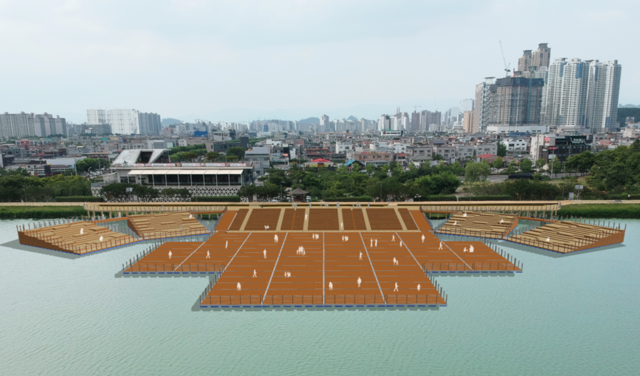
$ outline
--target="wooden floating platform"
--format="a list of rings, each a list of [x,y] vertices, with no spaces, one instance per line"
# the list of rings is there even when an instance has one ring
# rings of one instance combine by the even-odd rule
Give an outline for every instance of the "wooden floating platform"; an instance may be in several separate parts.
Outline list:
[[[177,212],[175,213],[167,213],[130,216],[126,218],[128,225],[137,235],[146,240],[159,239],[171,237],[176,237],[207,234],[209,230],[188,212]]]
[[[502,239],[518,226],[518,216],[498,213],[472,212],[464,212],[460,211],[455,213],[444,225],[437,230],[437,233],[444,234],[485,238]]]
[[[520,273],[521,268],[481,242],[442,242],[430,232],[324,231],[293,232],[289,231],[226,232],[220,231],[203,243],[166,243],[130,261],[123,269],[125,275],[163,274],[181,275],[204,274],[213,275],[215,281],[200,298],[200,307],[208,308],[417,308],[446,306],[447,297],[440,287],[429,278],[430,273]],[[241,210],[226,212],[218,227],[229,228],[239,217],[248,222],[249,216],[240,214]],[[422,214],[416,211],[417,216],[410,215],[415,227],[427,227],[428,223]],[[463,248],[472,246],[475,252],[464,252]],[[326,210],[327,215],[332,217],[338,213]],[[271,223],[276,219],[273,215],[266,219]],[[299,247],[304,247],[304,253],[300,254]],[[289,224],[295,227],[295,218]]]
[[[512,242],[565,254],[610,245],[623,243],[626,230],[619,227],[618,228],[601,225],[567,221],[555,221],[527,231],[521,231],[505,240]]]
[[[103,250],[132,244],[141,241],[133,236],[113,231],[106,227],[100,226],[93,222],[83,221],[62,223],[54,225],[35,228],[23,228],[18,230],[19,242],[21,244],[70,253],[79,255],[83,255]]]
[[[332,232],[354,231],[365,232],[380,232],[384,231],[393,232],[397,231],[410,232],[430,231],[431,227],[423,214],[415,208],[361,207],[342,205],[338,207],[315,207],[311,208],[303,206],[295,208],[265,208],[253,207],[226,211],[223,217],[227,217],[229,222],[222,223],[217,226],[218,231],[239,232],[268,232],[281,231],[302,233],[311,231]]]

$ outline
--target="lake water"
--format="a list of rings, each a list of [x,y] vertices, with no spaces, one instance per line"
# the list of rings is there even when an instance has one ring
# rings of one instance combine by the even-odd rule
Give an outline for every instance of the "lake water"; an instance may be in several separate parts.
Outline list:
[[[0,221],[0,375],[199,375],[222,374],[255,375],[387,375],[391,374],[528,375],[640,375],[640,221],[622,221],[628,225],[625,244],[565,256],[502,243],[502,247],[524,263],[524,273],[513,276],[435,276],[450,298],[447,307],[434,310],[313,310],[199,311],[196,300],[209,282],[207,277],[119,277],[121,264],[147,246],[137,245],[79,258],[17,244],[16,224],[28,221]]]

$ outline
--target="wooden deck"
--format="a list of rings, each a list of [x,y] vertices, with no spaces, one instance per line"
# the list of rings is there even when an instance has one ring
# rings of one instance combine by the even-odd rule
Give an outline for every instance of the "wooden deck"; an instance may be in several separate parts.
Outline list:
[[[625,229],[610,227],[603,225],[590,224],[568,221],[555,221],[527,231],[520,231],[506,240],[513,242],[560,253],[568,253],[621,243],[624,241]]]
[[[478,237],[485,238],[502,239],[508,235],[518,224],[518,217],[514,215],[495,213],[472,212],[456,212],[437,232],[443,234]]]
[[[124,268],[124,274],[213,274],[215,282],[201,299],[201,307],[270,306],[298,306],[311,307],[334,306],[384,307],[391,306],[446,306],[446,294],[429,277],[429,273],[474,273],[483,272],[506,273],[521,272],[521,268],[481,242],[440,242],[431,232],[375,232],[371,231],[317,232],[259,231],[255,232],[217,232],[204,243],[165,243],[156,249],[129,262]],[[464,252],[464,248],[474,245],[474,252]],[[416,226],[428,224],[422,215],[424,223],[418,220]]]

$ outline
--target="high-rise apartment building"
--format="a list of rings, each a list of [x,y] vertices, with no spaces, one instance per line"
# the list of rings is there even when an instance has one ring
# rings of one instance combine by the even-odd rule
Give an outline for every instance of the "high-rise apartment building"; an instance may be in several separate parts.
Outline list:
[[[159,135],[162,128],[160,115],[153,113],[139,113],[138,117],[139,119],[140,134],[145,135]]]
[[[541,73],[546,71],[549,66],[551,49],[549,48],[547,43],[540,43],[537,50],[533,51],[529,50],[525,50],[522,57],[519,58],[518,63],[518,71],[522,76],[527,77],[533,76],[533,78],[542,78],[541,74],[536,74],[539,70]]]
[[[473,119],[473,129],[479,132],[485,131],[489,123],[490,115],[490,111],[493,107],[492,101],[495,97],[491,95],[491,90],[496,81],[495,77],[486,77],[484,81],[476,86],[475,93],[475,105]]]
[[[461,112],[464,113],[468,111],[473,111],[474,109],[474,103],[475,103],[474,99],[465,99],[460,102],[460,107],[459,107]]]
[[[442,113],[438,111],[431,112],[427,110],[421,111],[420,124],[420,131],[424,132],[433,131],[439,130],[442,123]]]
[[[465,133],[477,133],[477,130],[474,130],[473,125],[473,118],[474,112],[472,111],[468,111],[464,112],[463,124],[463,128]]]
[[[54,116],[50,114],[45,113],[41,115],[34,115],[33,118],[34,128],[34,132],[36,136],[44,137],[52,135],[58,135],[67,136],[67,129],[66,120],[58,116]]]
[[[10,114],[8,113],[0,114],[0,137],[5,138],[16,138],[33,136],[44,137],[55,135],[60,135],[67,136],[67,127],[65,119],[45,113],[43,114],[28,114],[23,112],[19,114]]]
[[[617,125],[617,112],[621,73],[621,66],[616,60],[602,63],[597,60],[587,60],[559,58],[555,60],[549,67],[547,83],[543,96],[542,113],[544,124],[554,126],[563,126],[584,127],[588,128],[594,133],[606,131]]]
[[[137,110],[133,109],[115,109],[109,110],[95,109],[87,110],[87,124],[110,124],[113,134],[130,134],[159,135],[161,128],[161,121],[159,114],[149,113],[141,113]]]
[[[482,83],[476,86],[476,105],[473,118],[473,130],[478,131],[488,131],[502,133],[518,129],[535,133],[540,123],[540,112],[544,79],[520,77],[488,78]]]

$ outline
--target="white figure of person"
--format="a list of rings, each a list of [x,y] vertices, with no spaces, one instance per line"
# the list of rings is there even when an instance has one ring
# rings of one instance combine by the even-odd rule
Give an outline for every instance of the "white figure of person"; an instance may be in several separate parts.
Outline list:
[[[373,239],[370,239],[370,247],[373,247]]]
[[[474,252],[474,248],[473,245],[470,245],[469,252],[472,253]]]
[[[361,283],[362,281],[360,277],[359,276],[357,282],[359,288],[361,285]]]
[[[265,260],[267,257],[267,252],[265,248],[263,251],[263,256]]]
[[[346,240],[348,243],[349,239],[349,236],[346,236]]]
[[[169,250],[168,255],[168,256],[170,260],[172,256],[172,252],[170,251]]]
[[[439,250],[442,250],[443,248],[443,244],[441,241],[439,244]]]
[[[401,241],[400,240],[399,246],[402,247],[403,246],[403,242]]]
[[[399,283],[395,282],[395,287],[393,291],[396,292],[398,292],[399,291],[398,284]]]
[[[466,218],[467,217],[467,213],[465,213],[467,212],[463,213],[463,217]]]
[[[237,284],[237,291],[241,291],[241,284],[239,281]]]
[[[394,256],[393,260],[393,264],[394,266],[398,265],[398,262],[396,258]]]
[[[359,255],[359,260],[362,260],[362,253],[360,250]]]
[[[99,241],[102,242],[103,240],[103,236],[100,236]]]
[[[278,242],[278,238],[277,234],[275,235],[274,236],[274,242],[278,243],[276,242]]]
[[[417,291],[419,292],[421,290],[421,286],[419,283],[417,286]]]
[[[257,278],[257,273],[256,269],[254,269],[252,278]]]
[[[377,247],[378,241],[376,238],[374,242],[375,247]]]
[[[457,221],[454,221],[453,227],[454,226],[458,225],[457,224]]]
[[[80,229],[80,233],[82,236],[83,232],[83,228]]]
[[[545,240],[548,242],[550,242],[550,238],[549,237]]]
[[[291,276],[291,272],[287,272],[287,277],[290,278]]]
[[[329,286],[328,284],[329,288],[329,290],[333,290],[333,286],[332,282],[329,282]]]
[[[194,215],[190,214],[189,218],[193,218],[193,216]]]
[[[228,248],[228,239],[225,244],[225,249]]]
[[[466,252],[468,251],[466,247],[465,247],[463,252],[467,253]]]
[[[422,243],[424,243],[425,237],[424,233],[421,238],[422,239]]]
[[[503,224],[503,219],[501,219],[500,224]]]
[[[392,242],[396,241],[395,240],[395,235],[393,235],[392,238]]]
[[[210,259],[210,251],[207,251],[206,259]]]
[[[265,224],[264,226],[264,230],[266,231],[267,230],[267,226]]]
[[[345,241],[345,237],[344,234],[341,238],[343,242]]]

